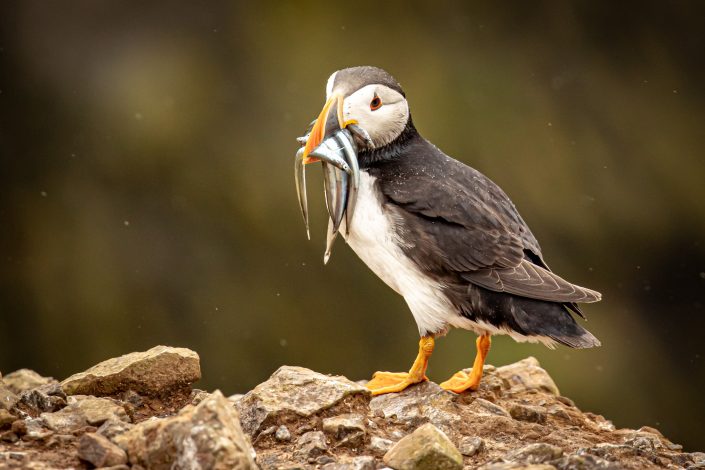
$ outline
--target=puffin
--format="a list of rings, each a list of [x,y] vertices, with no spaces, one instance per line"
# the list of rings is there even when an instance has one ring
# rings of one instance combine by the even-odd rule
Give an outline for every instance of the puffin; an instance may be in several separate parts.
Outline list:
[[[357,141],[359,176],[354,214],[350,220],[342,220],[340,232],[348,245],[375,274],[405,300],[418,327],[420,337],[417,356],[408,372],[376,372],[366,386],[373,395],[400,392],[411,385],[427,380],[426,370],[437,339],[453,328],[469,330],[477,334],[475,359],[469,372],[461,370],[439,385],[444,389],[457,393],[478,389],[493,335],[507,335],[519,342],[541,342],[552,349],[557,343],[573,348],[600,347],[600,341],[577,322],[573,315],[585,318],[579,304],[601,301],[600,292],[571,283],[553,272],[545,262],[539,243],[505,192],[495,183],[477,170],[449,156],[420,135],[413,123],[405,93],[397,80],[383,69],[371,66],[358,66],[335,71],[326,82],[326,104],[313,124],[302,148],[304,165],[317,161],[315,150],[331,134],[347,127],[364,130],[365,138]]]

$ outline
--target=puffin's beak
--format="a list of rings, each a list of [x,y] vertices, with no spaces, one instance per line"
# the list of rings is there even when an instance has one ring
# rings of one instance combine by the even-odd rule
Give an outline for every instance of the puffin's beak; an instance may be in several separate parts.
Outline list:
[[[315,122],[311,130],[305,145],[303,155],[303,165],[320,161],[318,158],[309,156],[312,151],[316,149],[327,136],[340,129],[345,128],[347,124],[355,123],[354,121],[344,122],[343,115],[343,96],[338,93],[334,93],[327,101]]]

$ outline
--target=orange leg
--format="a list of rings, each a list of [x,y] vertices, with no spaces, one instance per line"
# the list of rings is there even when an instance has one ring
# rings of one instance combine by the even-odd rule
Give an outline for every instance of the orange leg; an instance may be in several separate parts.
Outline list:
[[[428,360],[433,351],[435,343],[433,336],[423,336],[419,342],[419,351],[417,357],[408,373],[375,372],[372,379],[366,385],[373,395],[378,395],[388,393],[400,392],[409,386],[413,384],[428,380],[425,374],[428,364]]]
[[[461,393],[467,390],[477,390],[480,383],[483,371],[483,366],[491,345],[491,340],[490,335],[482,335],[476,339],[477,354],[470,374],[463,371],[459,371],[446,381],[439,385],[444,389],[457,393]]]

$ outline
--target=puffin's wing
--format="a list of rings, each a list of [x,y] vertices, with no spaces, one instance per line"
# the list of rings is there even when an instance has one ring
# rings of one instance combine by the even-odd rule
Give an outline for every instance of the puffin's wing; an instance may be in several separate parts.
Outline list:
[[[554,273],[532,263],[524,258],[517,267],[500,269],[487,268],[472,272],[463,273],[462,277],[468,281],[494,291],[506,292],[531,298],[554,301],[564,303],[587,303],[599,301],[601,297],[600,293],[590,289],[575,285],[563,279]],[[577,306],[570,306],[575,310]],[[577,309],[575,313],[582,313]]]
[[[542,260],[540,248],[537,241],[509,198],[496,184],[476,170],[441,154],[443,158],[431,165],[411,165],[400,170],[403,174],[396,177],[380,179],[380,188],[383,194],[396,208],[397,221],[405,241],[404,252],[420,265],[433,270],[457,272],[467,281],[494,291],[499,291],[536,299],[565,303],[600,301],[601,296],[598,292],[575,285],[554,274]]]

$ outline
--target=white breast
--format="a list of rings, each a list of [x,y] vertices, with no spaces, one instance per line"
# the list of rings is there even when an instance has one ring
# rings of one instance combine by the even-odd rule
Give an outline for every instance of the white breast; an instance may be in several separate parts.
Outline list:
[[[457,323],[459,316],[441,290],[443,286],[424,274],[403,252],[399,245],[404,242],[396,235],[394,215],[383,207],[381,195],[374,185],[375,178],[371,176],[365,171],[361,171],[361,181],[355,211],[351,225],[350,234],[346,236],[345,227],[341,227],[341,232],[349,245],[377,276],[398,293],[404,297],[415,319],[421,334],[432,333],[444,333],[450,324]]]

